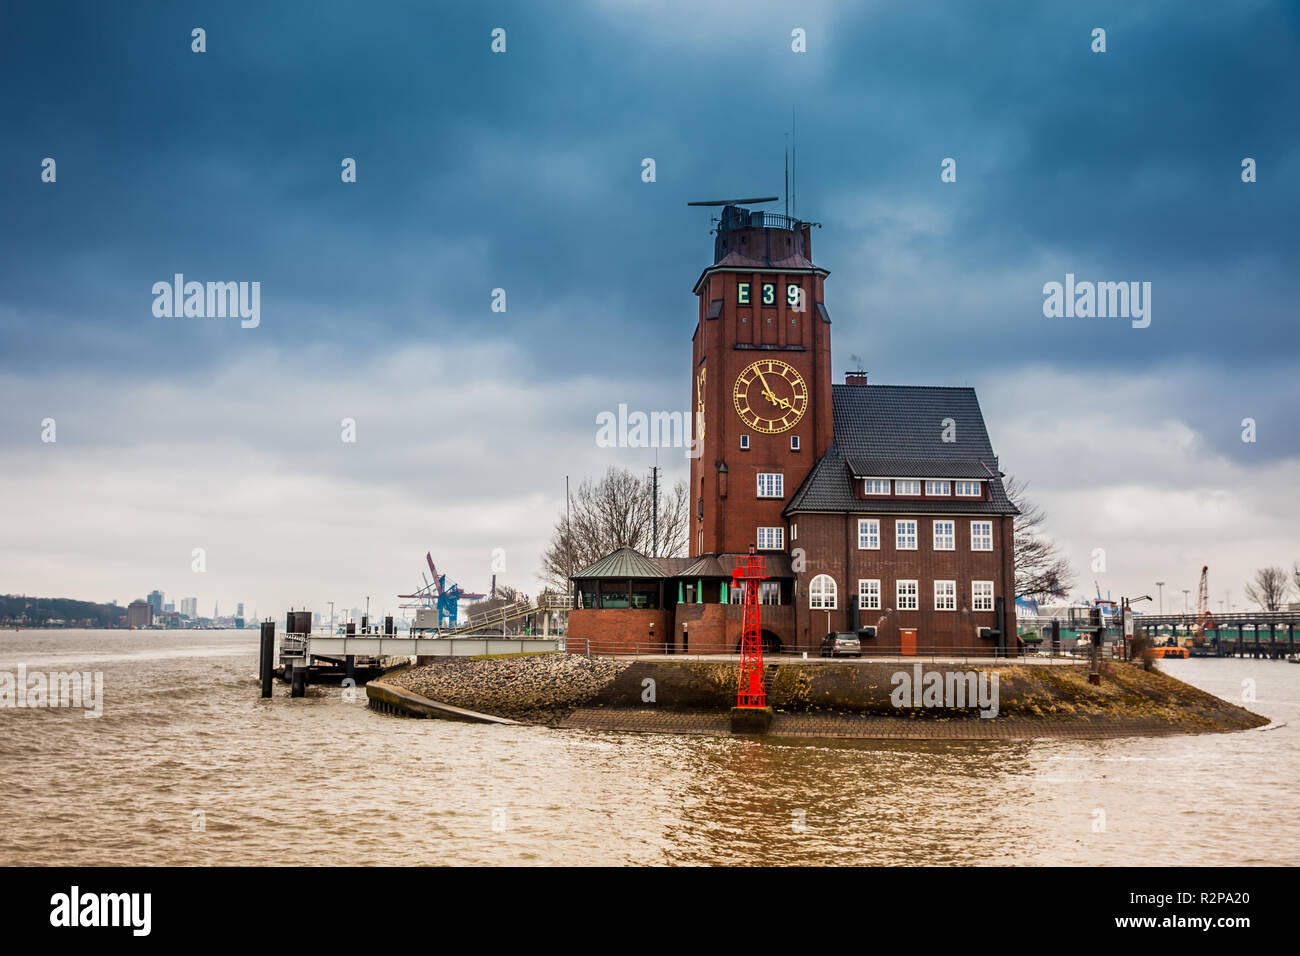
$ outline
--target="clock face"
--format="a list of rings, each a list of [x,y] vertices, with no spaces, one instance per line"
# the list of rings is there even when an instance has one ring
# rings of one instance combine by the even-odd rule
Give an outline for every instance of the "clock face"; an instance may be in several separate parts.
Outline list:
[[[799,422],[806,411],[808,396],[806,384],[797,370],[785,362],[774,359],[765,359],[753,363],[744,369],[737,378],[733,391],[733,400],[738,414],[744,423],[756,431],[768,434],[784,432]]]

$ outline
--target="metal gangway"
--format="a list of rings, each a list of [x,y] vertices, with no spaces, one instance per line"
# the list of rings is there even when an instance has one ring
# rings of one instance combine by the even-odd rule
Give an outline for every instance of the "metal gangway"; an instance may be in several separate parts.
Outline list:
[[[450,637],[486,631],[498,627],[504,630],[510,623],[535,615],[541,615],[544,629],[542,637],[549,637],[549,623],[551,613],[563,613],[573,609],[573,599],[571,595],[546,592],[534,599],[520,600],[478,615],[471,615],[465,623],[454,628],[443,630],[441,636]]]

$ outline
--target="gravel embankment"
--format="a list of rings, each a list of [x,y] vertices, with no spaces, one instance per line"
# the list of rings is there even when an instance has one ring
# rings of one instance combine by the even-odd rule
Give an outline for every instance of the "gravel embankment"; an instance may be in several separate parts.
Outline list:
[[[465,658],[434,662],[415,667],[390,679],[390,683],[435,701],[484,713],[534,723],[549,723],[562,718],[581,705],[613,680],[628,666],[627,662],[593,658],[563,653],[554,653],[512,658],[480,659]]]

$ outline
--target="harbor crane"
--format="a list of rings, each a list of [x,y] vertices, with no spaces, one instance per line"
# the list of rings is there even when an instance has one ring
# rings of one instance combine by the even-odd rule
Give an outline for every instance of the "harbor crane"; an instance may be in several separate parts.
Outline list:
[[[1193,645],[1199,647],[1205,643],[1205,636],[1207,632],[1215,627],[1215,618],[1209,609],[1208,586],[1208,566],[1203,566],[1199,583],[1197,616],[1193,632]]]
[[[419,600],[418,604],[401,606],[406,607],[437,609],[438,627],[454,627],[458,620],[458,603],[461,598],[472,601],[484,598],[485,594],[463,591],[458,584],[446,585],[446,575],[438,572],[431,556],[431,552],[426,552],[426,558],[432,577],[432,581],[421,572],[425,584],[412,594],[398,595],[399,599],[408,599]]]

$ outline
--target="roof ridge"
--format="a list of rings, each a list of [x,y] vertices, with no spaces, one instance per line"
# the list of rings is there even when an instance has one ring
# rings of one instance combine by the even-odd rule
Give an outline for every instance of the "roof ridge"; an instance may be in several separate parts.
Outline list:
[[[837,389],[914,389],[937,390],[955,390],[976,391],[974,386],[933,385],[878,383],[869,383],[865,385],[854,385],[846,383],[832,383],[832,388]]]

